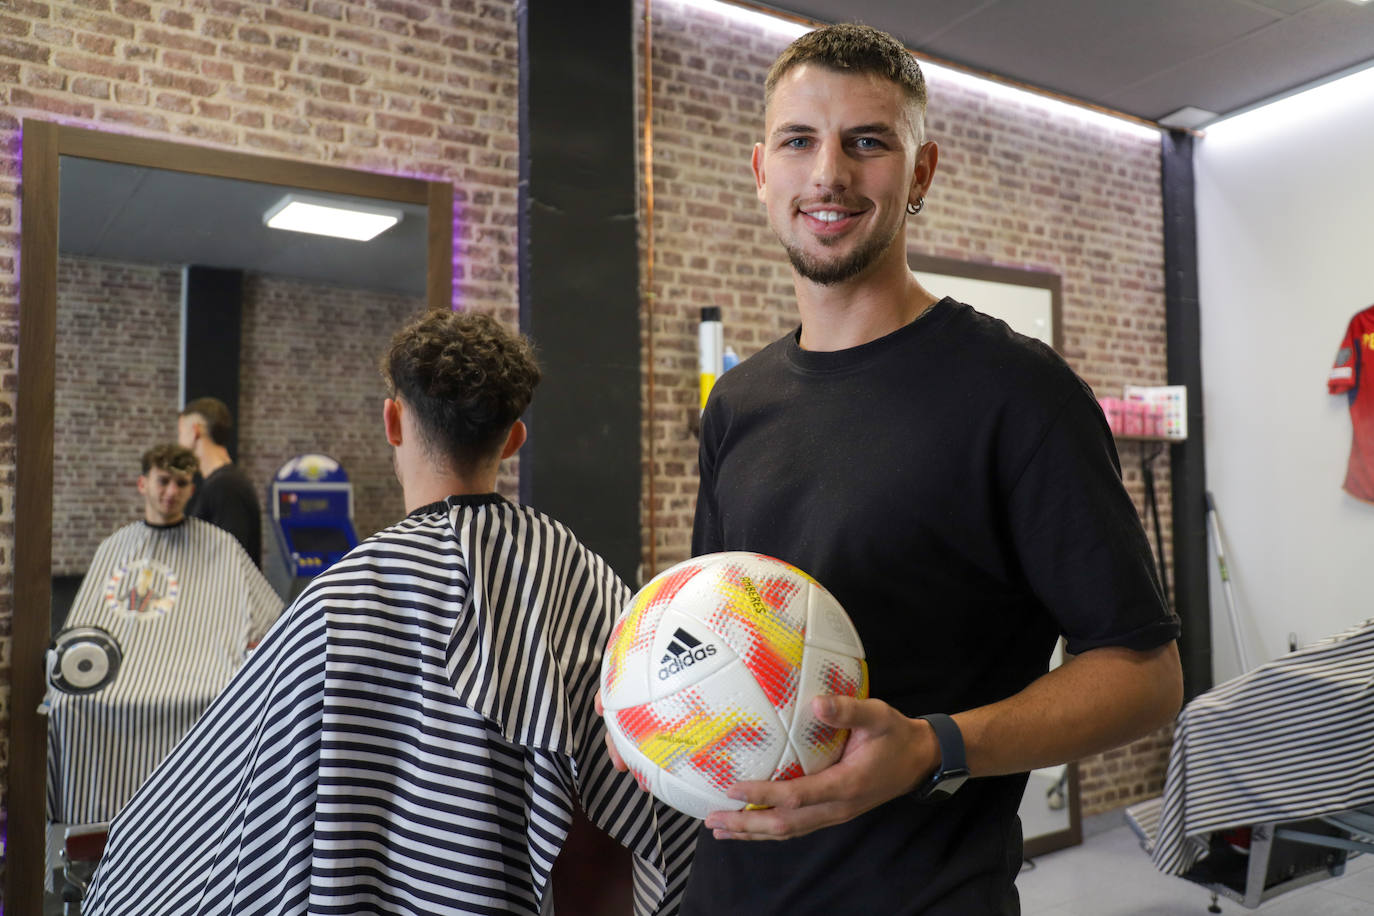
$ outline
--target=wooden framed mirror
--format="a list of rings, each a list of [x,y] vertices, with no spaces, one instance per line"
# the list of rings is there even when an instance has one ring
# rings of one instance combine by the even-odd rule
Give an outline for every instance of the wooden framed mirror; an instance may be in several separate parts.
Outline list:
[[[4,903],[12,912],[41,912],[43,892],[47,726],[37,709],[44,693],[43,655],[50,641],[53,577],[55,414],[58,339],[59,215],[62,211],[62,163],[79,160],[128,167],[132,174],[177,173],[318,194],[339,195],[400,205],[425,214],[421,237],[423,276],[413,300],[435,310],[451,308],[453,195],[450,184],[113,134],[25,119],[23,126],[20,317],[15,498],[14,609],[12,625],[11,742],[7,803],[9,823]],[[167,438],[174,438],[174,417],[169,417]],[[198,213],[205,219],[215,219],[215,213]]]
[[[935,296],[947,295],[1007,322],[1014,331],[1040,340],[1062,353],[1062,282],[1057,274],[960,261],[910,253],[909,262],[923,286]],[[1045,768],[1031,772],[1019,811],[1023,829],[1024,857],[1031,858],[1082,842],[1078,765],[1074,763],[1063,766]],[[1057,646],[1050,667],[1058,666],[1063,655]]]

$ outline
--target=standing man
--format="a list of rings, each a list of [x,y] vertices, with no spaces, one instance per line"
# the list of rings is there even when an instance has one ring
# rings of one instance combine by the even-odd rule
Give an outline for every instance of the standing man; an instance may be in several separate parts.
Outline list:
[[[145,452],[138,484],[144,518],[116,530],[97,548],[63,628],[100,627],[122,650],[123,662],[111,683],[93,692],[64,693],[55,688],[49,693],[49,818],[58,823],[84,824],[110,821],[216,697],[245,660],[248,648],[261,639],[282,611],[282,600],[228,532],[184,514],[197,461],[188,449],[166,443]]]
[[[721,378],[704,413],[693,551],[752,550],[779,557],[808,571],[833,592],[854,619],[869,655],[872,699],[818,698],[821,718],[850,732],[843,759],[827,771],[788,782],[738,784],[730,795],[768,809],[715,812],[704,821],[684,910],[690,913],[832,912],[985,916],[1019,913],[1014,881],[1022,860],[1018,806],[1029,769],[1071,761],[1127,742],[1170,721],[1182,701],[1177,619],[1168,608],[1137,513],[1125,492],[1111,435],[1088,387],[1048,348],[966,305],[933,296],[920,286],[906,263],[906,221],[923,209],[939,160],[936,145],[924,139],[925,82],[912,56],[892,37],[863,26],[839,25],[804,34],[782,53],[767,76],[765,136],[751,159],[759,197],[792,265],[801,327]],[[1073,660],[1047,674],[1052,647],[1063,633]]]
[[[254,487],[248,476],[233,463],[225,445],[233,426],[233,419],[226,405],[216,398],[204,397],[189,402],[178,417],[178,443],[195,453],[201,478],[186,513],[229,531],[240,543],[253,561],[261,568],[261,507]]]
[[[487,315],[431,312],[397,333],[382,363],[389,394],[380,413],[409,515],[368,540],[312,581],[224,694],[116,822],[87,907],[88,916],[380,913],[438,916],[549,913],[551,872],[579,804],[592,822],[635,853],[635,913],[675,912],[685,882],[695,824],[639,792],[632,777],[614,772],[601,749],[606,729],[592,707],[602,655],[616,615],[631,595],[607,564],[556,521],[495,493],[499,466],[526,438],[521,417],[541,376],[528,343]]]

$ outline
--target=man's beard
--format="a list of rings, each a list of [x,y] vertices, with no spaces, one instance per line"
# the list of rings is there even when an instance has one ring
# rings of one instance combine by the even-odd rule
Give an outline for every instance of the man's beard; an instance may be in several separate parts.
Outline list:
[[[855,277],[867,269],[892,242],[898,233],[904,229],[904,224],[899,224],[895,231],[885,238],[873,237],[841,259],[823,263],[813,258],[797,247],[784,242],[784,248],[795,271],[804,278],[819,285],[827,286],[839,284]]]

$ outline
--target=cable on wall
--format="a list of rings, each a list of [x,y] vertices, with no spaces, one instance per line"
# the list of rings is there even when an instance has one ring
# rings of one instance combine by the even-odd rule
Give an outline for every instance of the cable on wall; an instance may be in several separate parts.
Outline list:
[[[645,283],[643,295],[646,310],[647,356],[648,376],[646,401],[647,453],[648,553],[648,569],[644,570],[641,578],[646,581],[657,573],[656,463],[654,406],[656,402],[655,373],[655,333],[654,320],[655,290],[654,267],[654,210],[653,143],[652,18],[652,0],[643,0],[643,48],[644,94],[643,149],[645,200]]]

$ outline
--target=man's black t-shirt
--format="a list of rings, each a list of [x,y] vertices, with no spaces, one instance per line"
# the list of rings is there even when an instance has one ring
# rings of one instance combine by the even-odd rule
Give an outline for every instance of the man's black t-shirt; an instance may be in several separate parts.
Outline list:
[[[837,352],[803,351],[794,332],[721,377],[702,418],[701,473],[692,551],[749,550],[776,556],[809,572],[838,598],[855,622],[870,661],[871,694],[909,715],[957,712],[1011,696],[1044,672],[1061,631],[1074,654],[1107,644],[1147,650],[1178,637],[1179,623],[1166,605],[1139,517],[1122,485],[1114,443],[1091,391],[1051,349],[966,306],[946,298],[905,328],[861,346]],[[948,802],[930,807],[901,797],[848,823],[780,844],[717,841],[701,830],[685,913],[853,912],[974,915],[1019,913],[1014,881],[1022,858],[1017,808],[1026,781],[1023,775],[971,780]]]
[[[187,515],[207,521],[229,532],[238,540],[255,564],[261,568],[261,510],[255,489],[246,474],[231,463],[221,466],[199,481],[186,510]]]

